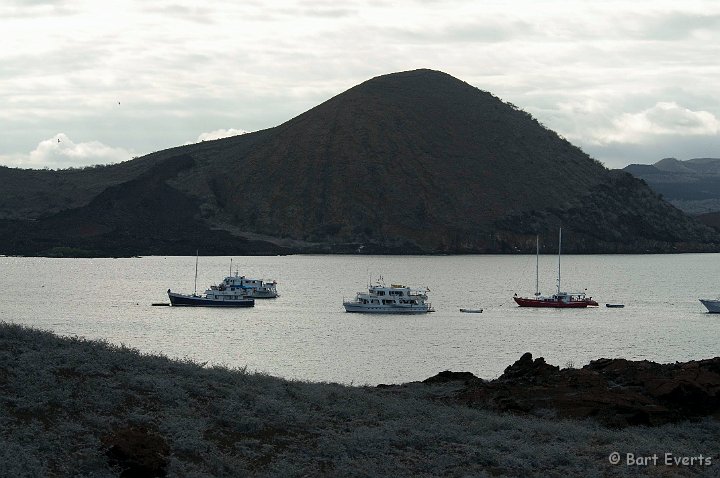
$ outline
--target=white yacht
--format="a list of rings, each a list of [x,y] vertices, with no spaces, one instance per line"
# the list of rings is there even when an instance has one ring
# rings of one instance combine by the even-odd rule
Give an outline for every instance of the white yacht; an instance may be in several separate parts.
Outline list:
[[[354,300],[342,300],[346,312],[391,314],[417,314],[434,312],[427,296],[428,289],[418,290],[401,285],[393,284],[389,287],[380,281],[375,285],[369,286],[367,292],[358,292]]]
[[[225,278],[223,283],[228,287],[239,287],[245,290],[244,294],[245,296],[257,299],[270,298],[276,298],[278,295],[276,287],[277,283],[276,281],[265,281],[261,279],[249,279],[244,276],[238,276],[238,272],[236,271],[234,276],[229,276]]]

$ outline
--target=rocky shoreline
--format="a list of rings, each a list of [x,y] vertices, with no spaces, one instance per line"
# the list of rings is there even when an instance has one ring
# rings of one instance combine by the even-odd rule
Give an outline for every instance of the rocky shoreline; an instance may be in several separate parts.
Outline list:
[[[541,416],[580,419],[592,418],[610,427],[625,427],[635,425],[655,426],[710,416],[720,417],[720,357],[705,360],[662,364],[646,361],[631,361],[623,359],[598,359],[579,369],[559,367],[547,364],[542,357],[533,360],[531,353],[526,353],[494,381],[485,381],[467,372],[443,372],[422,382],[426,384],[461,382],[462,386],[448,401],[504,412],[516,412]]]

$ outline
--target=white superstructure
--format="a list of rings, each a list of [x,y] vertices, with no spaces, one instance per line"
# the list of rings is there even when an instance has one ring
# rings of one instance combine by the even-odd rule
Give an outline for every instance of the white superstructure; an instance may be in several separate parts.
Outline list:
[[[267,282],[261,279],[249,279],[244,276],[239,276],[237,270],[234,276],[225,277],[222,283],[216,286],[211,286],[217,290],[223,290],[228,289],[241,291],[244,296],[257,299],[264,298],[274,298],[278,296],[276,288],[277,282],[275,281]]]
[[[421,290],[411,289],[410,287],[394,284],[389,287],[380,282],[375,285],[369,286],[367,292],[358,292],[354,300],[343,300],[343,305],[346,312],[369,313],[398,314],[417,314],[430,312],[434,311],[429,303],[427,293],[429,289]]]

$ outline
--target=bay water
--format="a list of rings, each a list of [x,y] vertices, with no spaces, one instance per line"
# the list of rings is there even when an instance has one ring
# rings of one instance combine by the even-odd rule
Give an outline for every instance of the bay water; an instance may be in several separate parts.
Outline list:
[[[552,365],[580,367],[600,357],[673,362],[720,356],[720,314],[708,314],[697,298],[716,298],[720,293],[720,254],[682,254],[674,255],[569,255],[562,258],[562,290],[584,290],[602,305],[597,308],[567,310],[518,308],[512,299],[513,294],[531,296],[535,291],[535,255],[397,256],[313,255],[234,257],[232,273],[278,281],[279,298],[257,301],[253,309],[154,307],[151,303],[168,301],[166,290],[189,293],[195,289],[195,257],[163,257],[72,259],[0,257],[0,321],[23,324],[64,335],[103,340],[174,358],[188,358],[200,363],[240,367],[290,379],[357,384],[400,383],[428,378],[444,370],[469,371],[485,379],[493,379],[525,352],[544,357]],[[389,283],[431,289],[428,294],[436,313],[408,316],[347,314],[342,307],[343,298],[351,298],[381,276]],[[198,293],[230,274],[230,257],[199,257]],[[540,256],[540,290],[547,294],[556,291],[557,256],[550,254]],[[459,308],[483,308],[482,314],[461,313]],[[623,303],[625,308],[606,308],[604,303]]]

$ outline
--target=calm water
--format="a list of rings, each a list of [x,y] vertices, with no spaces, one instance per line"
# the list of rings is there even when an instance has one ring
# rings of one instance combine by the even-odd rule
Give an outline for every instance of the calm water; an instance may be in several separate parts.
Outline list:
[[[100,338],[149,352],[260,371],[288,378],[361,384],[396,383],[424,379],[443,370],[470,371],[484,378],[493,379],[527,350],[553,364],[581,366],[594,359],[608,356],[668,362],[715,357],[720,343],[720,315],[708,315],[697,299],[720,295],[720,254],[672,255],[563,256],[563,290],[585,289],[600,303],[625,303],[625,309],[549,310],[516,308],[511,295],[531,295],[535,287],[535,256],[301,256],[233,258],[242,275],[278,280],[279,299],[256,301],[256,308],[227,310],[196,308],[151,307],[152,302],[167,302],[166,289],[191,293],[194,286],[195,257],[151,257],[128,259],[61,259],[0,257],[0,321],[26,324],[65,335]],[[437,312],[419,316],[358,315],[344,313],[341,303],[381,274],[389,282],[431,288],[430,299]],[[229,274],[230,257],[200,257],[198,291]],[[555,288],[556,256],[540,256],[540,288],[547,294]],[[484,307],[483,314],[460,314],[459,307]]]

